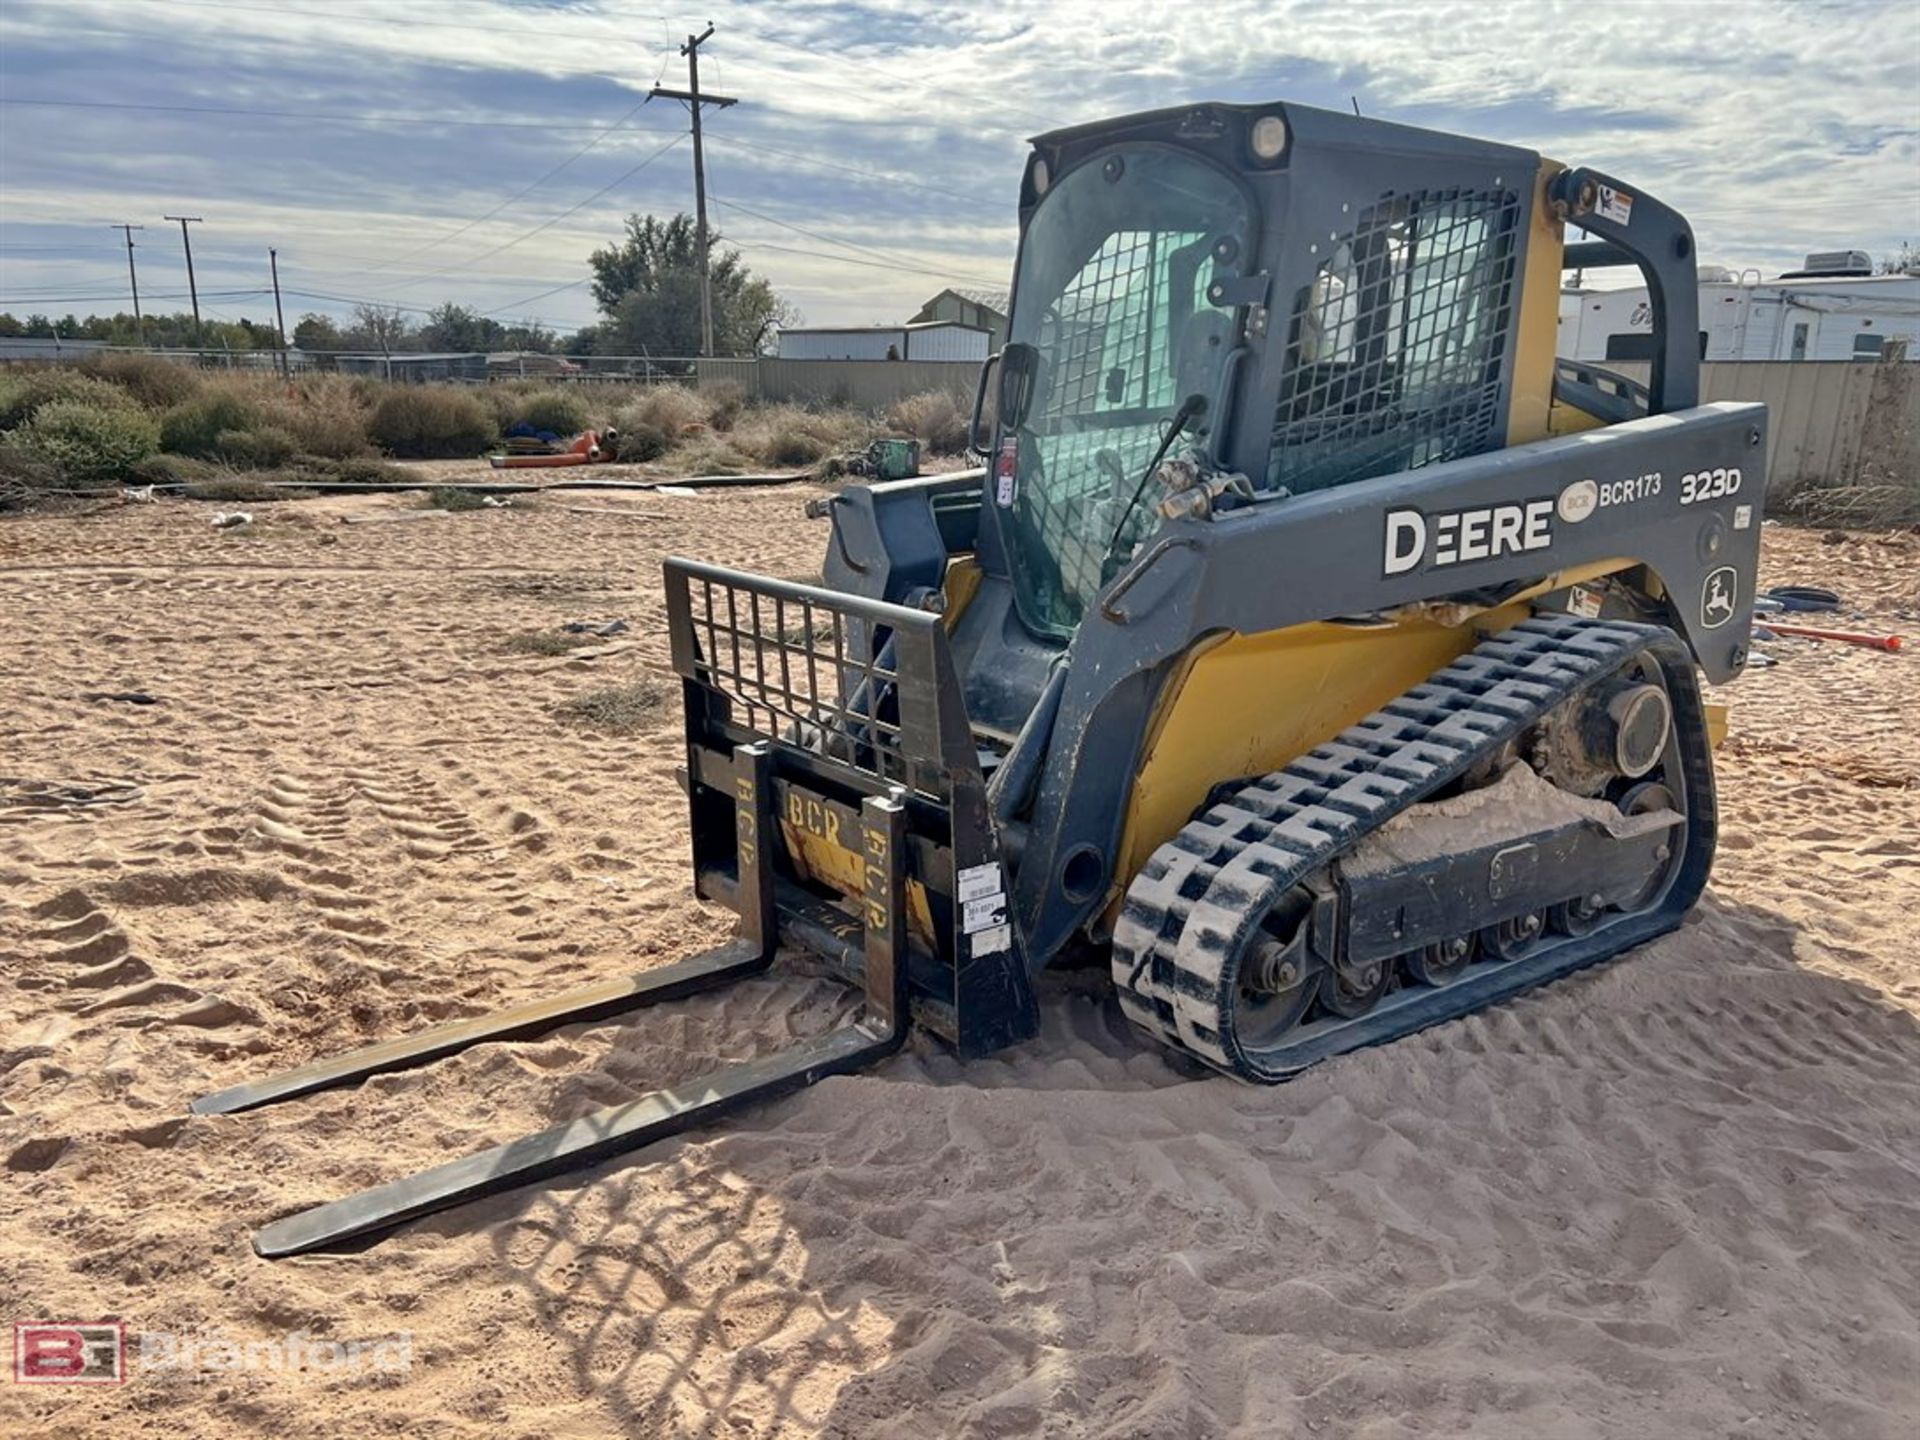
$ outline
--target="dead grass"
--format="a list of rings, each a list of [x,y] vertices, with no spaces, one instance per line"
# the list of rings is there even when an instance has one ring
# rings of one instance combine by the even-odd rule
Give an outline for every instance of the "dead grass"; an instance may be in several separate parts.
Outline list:
[[[622,589],[626,583],[607,576],[582,573],[532,573],[488,577],[478,587],[488,593],[516,598],[571,604],[581,599]]]
[[[688,477],[708,475],[739,475],[759,467],[755,457],[744,454],[726,439],[708,434],[702,434],[677,445],[661,457],[660,465],[675,474]]]
[[[424,501],[424,508],[455,512],[475,511],[488,508],[484,493],[453,487],[435,487],[428,491]]]
[[[650,728],[667,693],[665,685],[657,679],[643,678],[630,684],[603,687],[581,694],[556,706],[554,712],[563,722],[617,737],[634,736]]]
[[[1782,518],[1814,526],[1871,530],[1920,525],[1920,483],[1822,487],[1806,486],[1777,503]]]
[[[586,645],[594,643],[599,637],[584,633],[574,633],[563,630],[548,629],[523,631],[507,637],[500,647],[510,653],[550,657],[560,656]]]

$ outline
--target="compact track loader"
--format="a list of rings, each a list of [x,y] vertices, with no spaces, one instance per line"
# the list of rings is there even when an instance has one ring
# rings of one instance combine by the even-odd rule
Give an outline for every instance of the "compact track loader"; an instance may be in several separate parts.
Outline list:
[[[1036,139],[1023,176],[1010,340],[983,373],[974,433],[985,471],[849,487],[831,499],[824,586],[794,584],[680,559],[665,565],[672,662],[684,686],[686,784],[697,892],[739,913],[739,939],[720,951],[212,1095],[195,1109],[229,1112],[711,987],[766,968],[781,944],[814,952],[864,991],[863,1017],[850,1027],[268,1226],[255,1243],[268,1256],[339,1244],[458,1202],[590,1163],[890,1054],[915,1022],[969,1056],[1033,1036],[1037,971],[1082,956],[1108,964],[1117,1003],[1146,1041],[1248,1082],[1278,1082],[1321,1060],[1489,1006],[1673,929],[1702,892],[1715,844],[1709,717],[1696,676],[1725,682],[1746,662],[1765,449],[1763,406],[1697,403],[1700,334],[1692,234],[1676,212],[1616,179],[1519,149],[1289,104],[1199,104],[1063,130]],[[1645,383],[1554,359],[1563,269],[1636,266],[1651,293]]]

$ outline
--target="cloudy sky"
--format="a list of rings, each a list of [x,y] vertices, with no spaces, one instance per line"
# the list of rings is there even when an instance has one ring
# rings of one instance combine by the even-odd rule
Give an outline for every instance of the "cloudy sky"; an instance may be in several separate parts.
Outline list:
[[[211,314],[267,318],[266,249],[277,245],[289,312],[346,313],[356,299],[422,308],[452,298],[510,321],[533,317],[564,330],[594,319],[584,257],[616,233],[625,212],[691,210],[691,150],[682,106],[643,100],[652,83],[686,84],[678,43],[712,19],[701,83],[740,102],[708,116],[708,165],[716,226],[813,324],[899,321],[945,284],[1004,288],[1015,241],[1013,208],[1025,136],[1064,124],[1197,99],[1289,99],[1519,143],[1638,182],[1690,215],[1705,260],[1778,272],[1812,249],[1862,247],[1879,256],[1920,237],[1920,4],[1913,0],[1424,0],[1213,0],[1205,6],[1113,0],[1011,5],[795,0],[678,12],[634,0],[0,0],[0,310],[86,313],[124,308],[125,254],[108,222],[135,221],[143,299],[154,309],[185,309],[179,235],[161,216],[192,214],[199,283]]]

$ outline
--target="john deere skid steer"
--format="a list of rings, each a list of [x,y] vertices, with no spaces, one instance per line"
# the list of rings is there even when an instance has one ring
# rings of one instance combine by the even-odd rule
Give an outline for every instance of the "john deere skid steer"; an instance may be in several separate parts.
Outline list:
[[[1245,1081],[1278,1082],[1322,1060],[1491,1005],[1673,929],[1702,892],[1715,844],[1709,717],[1696,677],[1728,681],[1746,659],[1765,439],[1762,406],[1698,403],[1699,330],[1692,235],[1679,214],[1627,184],[1518,149],[1293,105],[1199,104],[1059,131],[1035,140],[1023,179],[1010,340],[983,374],[974,437],[985,471],[846,488],[831,500],[824,586],[794,584],[680,559],[665,566],[672,660],[684,686],[686,785],[697,892],[739,913],[739,939],[719,951],[212,1095],[197,1111],[233,1111],[708,988],[766,968],[782,944],[821,956],[865,994],[851,1027],[267,1226],[255,1243],[268,1256],[327,1246],[615,1154],[890,1054],[915,1022],[968,1056],[1033,1036],[1037,971],[1077,956],[1110,965],[1114,998],[1143,1040]],[[1653,312],[1645,383],[1554,358],[1563,269],[1637,266]]]

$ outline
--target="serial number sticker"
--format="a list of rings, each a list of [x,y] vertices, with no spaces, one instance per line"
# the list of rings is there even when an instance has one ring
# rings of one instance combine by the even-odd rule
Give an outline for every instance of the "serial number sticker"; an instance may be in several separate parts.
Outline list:
[[[1736,531],[1745,530],[1751,527],[1753,512],[1753,507],[1749,504],[1735,507],[1733,518],[1733,527]]]
[[[1602,218],[1621,225],[1630,225],[1634,197],[1630,193],[1602,184],[1598,191],[1597,211]]]
[[[1007,923],[1005,893],[998,893],[963,903],[963,932],[970,935]]]
[[[972,951],[975,956],[1007,952],[1011,947],[1011,929],[1009,925],[1002,924],[984,929],[974,936],[972,943]]]
[[[965,868],[959,871],[957,878],[957,897],[963,904],[986,896],[999,894],[1004,888],[999,865],[993,861],[985,864]]]

